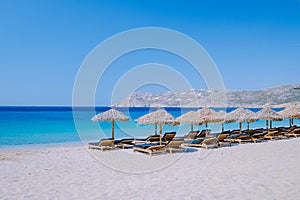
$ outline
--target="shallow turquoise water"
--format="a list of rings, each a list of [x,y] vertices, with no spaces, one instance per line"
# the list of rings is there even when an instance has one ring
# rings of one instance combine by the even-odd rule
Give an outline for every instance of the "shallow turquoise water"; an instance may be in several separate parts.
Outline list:
[[[90,141],[91,140],[98,140],[105,137],[111,137],[111,122],[94,122],[90,120],[95,113],[103,112],[111,108],[107,107],[97,107],[96,112],[92,109],[82,108],[72,112],[72,107],[0,107],[0,147],[27,145],[50,144],[70,142],[78,142],[82,140]],[[115,125],[115,138],[134,137],[144,137],[154,133],[154,125],[138,125],[135,121],[137,118],[152,111],[152,109],[146,108],[120,108],[120,110],[132,119],[128,122],[117,122]],[[184,135],[190,130],[190,126],[181,126],[163,125],[163,131],[176,131],[178,135]],[[177,108],[166,108],[175,118],[191,110],[197,110],[195,109],[187,108],[183,109]],[[258,121],[250,124],[250,128],[254,128],[265,127],[265,121]],[[221,124],[209,124],[209,128],[211,128],[213,132],[219,132],[221,129]],[[239,123],[230,123],[225,125],[225,129],[239,129]],[[285,120],[280,122],[273,122],[273,126],[289,126],[289,120]],[[204,125],[199,126],[194,126],[194,129],[205,129]],[[234,108],[228,108],[226,112],[230,112]],[[295,120],[295,124],[300,124],[300,120]],[[243,127],[247,128],[247,123],[243,123]],[[250,109],[256,112],[260,109]]]

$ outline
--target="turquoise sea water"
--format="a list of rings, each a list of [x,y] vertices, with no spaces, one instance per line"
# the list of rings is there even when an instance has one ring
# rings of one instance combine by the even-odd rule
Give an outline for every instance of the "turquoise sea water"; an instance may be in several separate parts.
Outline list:
[[[90,141],[111,136],[111,122],[94,122],[90,119],[96,114],[110,109],[109,107],[95,107],[96,111],[92,108],[76,108],[73,112],[71,107],[14,107],[12,106],[6,107],[1,106],[0,109],[0,147],[8,147],[24,145],[55,144],[70,142],[79,142],[82,140]],[[154,125],[137,125],[135,120],[139,117],[155,110],[155,108],[117,108],[130,117],[130,122],[117,122],[115,126],[115,138],[134,137],[144,137],[154,133]],[[190,126],[180,126],[164,125],[163,131],[176,131],[178,135],[184,135],[190,130]],[[175,118],[191,110],[198,110],[194,108],[166,108]],[[250,124],[250,128],[254,128],[265,127],[265,121],[258,121]],[[209,127],[215,132],[221,131],[221,124],[209,124]],[[225,124],[225,129],[239,129],[239,124],[237,123]],[[280,122],[273,122],[273,126],[289,126],[288,119]],[[200,126],[195,126],[194,129],[205,129],[204,125]],[[226,111],[229,112],[235,108],[227,108]],[[295,120],[295,124],[300,124],[300,120]],[[250,109],[255,112],[261,109]],[[245,122],[242,127],[248,127]],[[275,109],[276,112],[281,109]]]

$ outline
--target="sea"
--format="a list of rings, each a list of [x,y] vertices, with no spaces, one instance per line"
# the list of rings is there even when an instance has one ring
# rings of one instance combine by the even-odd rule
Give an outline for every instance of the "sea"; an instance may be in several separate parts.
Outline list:
[[[97,141],[103,138],[107,138],[111,137],[111,122],[95,122],[91,120],[94,115],[112,109],[109,107],[77,107],[73,108],[70,106],[0,106],[0,149],[15,148],[28,148],[44,146],[57,146],[69,144],[82,144],[82,142]],[[115,108],[131,118],[128,122],[115,122],[115,138],[140,138],[154,134],[155,130],[154,125],[139,125],[136,121],[137,118],[154,111],[159,108],[139,107],[121,108]],[[169,125],[162,125],[163,132],[176,131],[178,136],[187,134],[190,130],[190,125],[181,125],[177,126]],[[166,107],[165,109],[175,117],[177,117],[192,110],[196,111],[200,108],[172,108]],[[264,128],[266,125],[265,121],[261,120],[250,124],[250,128]],[[225,130],[239,129],[239,123],[224,123]],[[208,127],[214,132],[220,132],[222,124],[208,124]],[[277,122],[273,122],[273,127],[280,126],[289,126],[289,119]],[[228,113],[236,108],[219,108],[215,111],[224,110]],[[200,130],[205,129],[205,125],[194,126],[194,130]],[[254,112],[258,112],[261,108],[248,108]],[[295,120],[295,124],[300,124],[300,120]],[[243,127],[247,128],[247,123],[243,123]],[[283,108],[278,108],[274,111],[279,111]]]

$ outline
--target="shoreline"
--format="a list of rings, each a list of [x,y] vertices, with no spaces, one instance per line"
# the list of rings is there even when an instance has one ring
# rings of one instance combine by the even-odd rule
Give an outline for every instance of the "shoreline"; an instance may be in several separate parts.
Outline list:
[[[66,142],[54,143],[36,144],[30,144],[14,145],[4,146],[0,146],[0,153],[5,152],[22,151],[31,150],[35,150],[51,148],[62,147],[75,147],[84,146],[82,141],[77,141],[79,142]]]

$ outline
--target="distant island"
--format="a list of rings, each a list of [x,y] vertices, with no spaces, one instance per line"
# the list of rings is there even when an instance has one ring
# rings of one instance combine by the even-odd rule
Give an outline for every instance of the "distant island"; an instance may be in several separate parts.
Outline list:
[[[251,91],[225,90],[218,90],[202,89],[198,90],[194,89],[186,91],[171,91],[164,93],[158,94],[154,94],[146,92],[135,92],[113,106],[120,107],[241,107],[262,107],[266,105],[269,105],[273,107],[285,107],[289,103],[293,103],[300,108],[300,84],[294,84],[292,85],[287,85],[270,88],[262,90]]]

